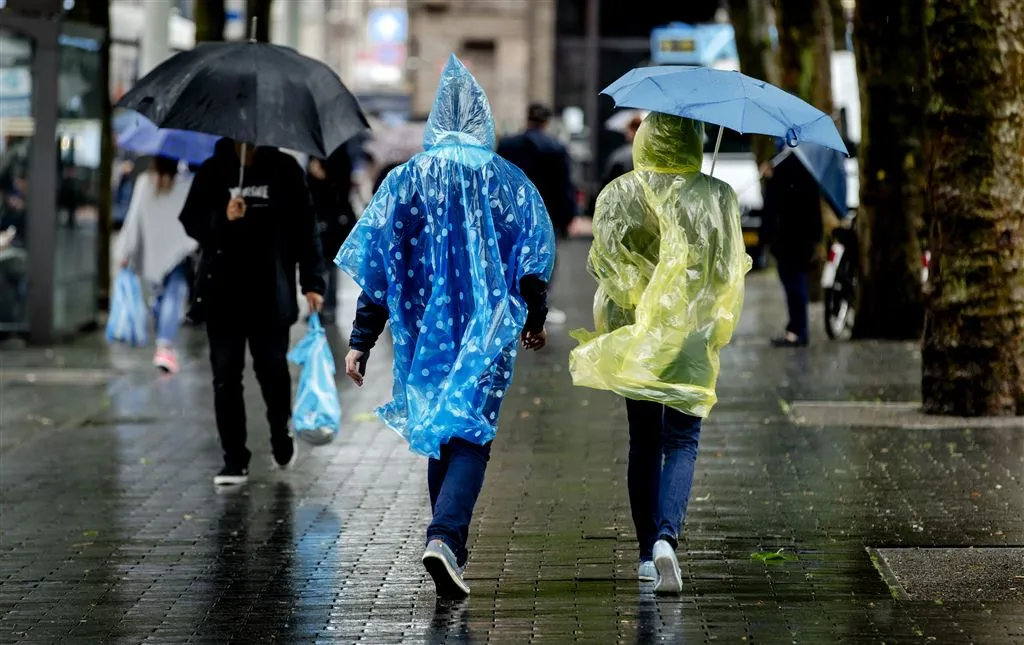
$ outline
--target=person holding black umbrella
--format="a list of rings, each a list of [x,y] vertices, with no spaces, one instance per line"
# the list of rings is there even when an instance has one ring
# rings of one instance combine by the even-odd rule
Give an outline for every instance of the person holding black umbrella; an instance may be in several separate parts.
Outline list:
[[[235,485],[247,482],[249,460],[242,378],[247,343],[267,408],[274,461],[283,468],[293,464],[296,444],[290,431],[291,387],[286,357],[290,327],[299,317],[294,270],[299,266],[301,287],[311,311],[321,310],[325,285],[322,251],[304,169],[279,147],[326,159],[344,143],[370,128],[357,100],[330,67],[290,49],[256,41],[254,37],[247,42],[200,43],[196,48],[172,56],[144,77],[116,105],[137,112],[160,129],[207,133],[221,137],[213,156],[199,168],[181,216],[182,223],[201,248],[190,316],[194,323],[206,322],[214,374],[215,410],[225,464],[214,480],[217,485]]]
[[[299,267],[301,289],[312,312],[319,311],[323,303],[325,268],[312,204],[303,171],[294,158],[274,148],[245,146],[222,138],[213,157],[200,167],[180,217],[186,231],[202,248],[190,318],[206,323],[213,371],[216,420],[225,462],[214,482],[219,485],[236,485],[246,482],[251,454],[246,445],[247,434],[242,382],[247,343],[266,406],[274,460],[282,469],[294,464],[297,448],[289,424],[291,413],[291,379],[288,368],[289,329],[300,317],[296,299],[295,266]],[[238,185],[240,162],[244,169],[242,186]]]

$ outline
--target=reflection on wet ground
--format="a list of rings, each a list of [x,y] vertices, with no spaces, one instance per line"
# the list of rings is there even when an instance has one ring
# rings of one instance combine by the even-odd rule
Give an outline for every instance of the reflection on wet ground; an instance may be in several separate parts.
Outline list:
[[[1023,431],[1019,428],[916,430],[793,424],[786,410],[791,401],[917,401],[918,351],[909,345],[838,344],[819,339],[808,351],[770,351],[764,342],[781,322],[776,284],[769,275],[752,277],[743,324],[723,361],[720,404],[706,427],[682,550],[685,593],[680,599],[656,599],[634,581],[636,553],[625,494],[626,418],[620,401],[602,393],[572,388],[565,366],[571,340],[554,332],[551,350],[521,361],[473,525],[469,601],[438,604],[417,563],[427,516],[424,463],[377,423],[356,421],[388,396],[387,345],[373,359],[370,385],[358,391],[343,384],[344,430],[334,445],[304,449],[298,469],[284,474],[272,470],[256,382],[247,383],[254,474],[247,489],[219,494],[210,483],[219,461],[202,336],[191,333],[185,370],[173,379],[153,378],[144,352],[109,351],[93,339],[51,352],[28,350],[0,353],[0,474],[3,494],[0,528],[0,643],[777,643],[1024,643],[1024,614],[1018,601],[896,600],[864,547],[1017,546],[1024,544]],[[568,329],[588,323],[589,293],[555,287],[552,298],[570,315]],[[581,265],[586,246],[573,243],[561,256],[562,284],[588,284]],[[750,559],[751,553],[780,550],[796,559],[767,564]],[[331,337],[337,353],[344,347],[342,334]]]

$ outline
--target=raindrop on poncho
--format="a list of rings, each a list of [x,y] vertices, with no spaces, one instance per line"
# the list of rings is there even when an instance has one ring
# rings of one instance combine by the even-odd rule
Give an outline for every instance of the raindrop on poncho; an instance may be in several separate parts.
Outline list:
[[[495,131],[489,103],[481,87],[457,58],[452,56],[443,72],[424,137],[424,151],[389,173],[337,256],[336,264],[353,278],[374,302],[388,309],[395,354],[393,400],[377,411],[383,421],[406,439],[414,452],[439,458],[440,447],[455,436],[481,445],[494,439],[500,406],[510,384],[520,336],[528,311],[519,289],[520,279],[533,274],[548,281],[554,265],[555,243],[551,222],[537,191],[520,170],[493,153]]]
[[[594,239],[587,266],[599,284],[594,303],[595,332],[577,331],[572,333],[582,344],[571,353],[570,368],[575,385],[613,391],[627,398],[662,403],[694,416],[706,417],[717,401],[715,389],[720,367],[719,352],[731,339],[742,308],[745,276],[752,266],[743,241],[737,194],[725,182],[701,174],[703,123],[653,112],[643,122],[634,141],[634,170],[613,181],[599,194],[593,224]]]

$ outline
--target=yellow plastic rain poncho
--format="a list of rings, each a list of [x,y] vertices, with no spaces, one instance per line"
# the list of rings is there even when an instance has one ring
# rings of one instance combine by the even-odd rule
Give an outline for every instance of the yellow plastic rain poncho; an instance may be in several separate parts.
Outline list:
[[[700,173],[703,154],[703,123],[653,112],[641,124],[634,141],[634,170],[613,181],[599,194],[593,223],[594,239],[587,266],[599,284],[594,303],[596,333],[579,330],[572,333],[582,344],[571,353],[570,368],[575,385],[612,391],[627,398],[662,403],[694,416],[707,417],[717,400],[715,388],[720,368],[719,352],[731,339],[742,308],[745,276],[752,264],[745,251],[737,196],[728,184]]]

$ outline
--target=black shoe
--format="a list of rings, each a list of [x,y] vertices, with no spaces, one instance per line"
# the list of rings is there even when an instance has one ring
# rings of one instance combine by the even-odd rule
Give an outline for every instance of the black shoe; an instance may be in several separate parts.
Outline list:
[[[281,469],[286,469],[293,465],[297,457],[297,446],[293,435],[289,433],[278,438],[271,438],[272,450],[275,462]]]
[[[215,485],[220,486],[237,486],[247,483],[249,474],[247,468],[229,466],[225,466],[214,478]]]

